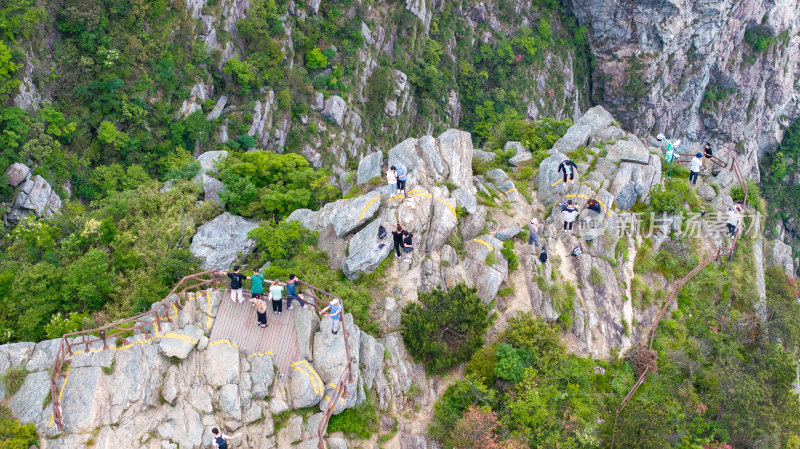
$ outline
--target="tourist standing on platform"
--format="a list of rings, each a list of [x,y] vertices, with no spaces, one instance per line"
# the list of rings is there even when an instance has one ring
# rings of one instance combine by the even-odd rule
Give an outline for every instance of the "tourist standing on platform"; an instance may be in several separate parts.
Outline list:
[[[251,291],[253,299],[261,298],[263,294],[264,290],[263,284],[264,280],[263,275],[259,273],[259,268],[254,268],[253,271],[254,271],[253,275],[249,277],[251,280]]]
[[[288,282],[286,284],[287,306],[287,310],[293,309],[292,302],[293,299],[298,301],[304,309],[308,307],[305,302],[302,296],[297,293],[297,286],[300,282],[295,274],[290,274]]]
[[[388,186],[388,192],[390,198],[395,195],[397,191],[397,177],[396,172],[394,167],[390,167],[387,171],[386,174]]]
[[[256,308],[258,325],[263,328],[268,327],[267,320],[267,305],[265,300],[259,295],[256,299],[255,297],[253,301]]]
[[[325,317],[331,317],[332,321],[331,327],[332,331],[332,334],[336,335],[338,332],[339,323],[341,319],[342,311],[342,307],[339,303],[338,299],[334,298],[327,307],[325,307],[320,313]],[[329,309],[331,313],[324,313],[328,311]]]
[[[238,302],[240,303],[244,302],[243,289],[243,281],[248,277],[240,273],[239,274],[240,266],[235,264],[233,272],[216,272],[219,274],[225,274],[231,279],[230,283],[231,295],[231,299],[234,303]]]
[[[282,295],[284,287],[281,283],[274,279],[269,289],[269,294],[272,304],[273,313],[280,315],[282,312]]]

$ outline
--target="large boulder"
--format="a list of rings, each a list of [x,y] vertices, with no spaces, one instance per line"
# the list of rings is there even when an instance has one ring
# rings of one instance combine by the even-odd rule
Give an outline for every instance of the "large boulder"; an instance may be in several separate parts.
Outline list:
[[[340,325],[340,329],[337,335],[333,335],[331,331],[331,318],[323,318],[320,327],[320,331],[315,334],[314,341],[314,367],[325,383],[336,383],[347,366],[347,353],[345,349],[343,334],[341,327],[346,323],[346,330],[350,336],[348,340],[353,372],[353,377],[357,376],[359,363],[360,341],[360,330],[354,325],[352,316],[348,312]]]
[[[13,414],[16,418],[25,423],[39,423],[44,415],[43,410],[44,399],[50,393],[50,373],[46,371],[35,372],[27,375],[22,385],[15,395],[10,399],[10,407]]]
[[[292,364],[292,369],[290,373],[289,388],[292,404],[294,408],[302,408],[311,407],[317,405],[324,395],[324,383],[313,367],[306,360],[301,360]]]
[[[473,148],[471,134],[467,132],[455,129],[449,129],[440,135],[437,139],[439,153],[449,169],[448,179],[452,180],[455,184],[471,193],[475,192],[472,183],[472,170],[471,161],[473,152]]]
[[[537,191],[537,195],[540,201],[545,202],[552,201],[554,198],[562,196],[566,191],[566,183],[560,182],[563,178],[561,172],[558,172],[558,165],[567,158],[561,153],[552,151],[550,156],[541,162],[536,178]],[[576,171],[576,175],[575,181],[577,181],[579,175]]]
[[[294,320],[299,349],[299,357],[309,361],[313,361],[313,338],[319,323],[319,317],[313,308],[311,307],[305,309],[296,309],[294,313]]]
[[[228,152],[224,150],[219,150],[217,151],[209,151],[204,153],[197,157],[197,160],[200,164],[200,170],[198,175],[209,173],[214,173],[216,164],[223,162],[228,156]]]
[[[524,148],[520,142],[508,141],[504,147],[504,151],[508,151],[512,149],[516,150],[515,156],[511,157],[509,160],[509,164],[513,166],[517,166],[524,162],[531,160],[532,156],[531,152]]]
[[[30,168],[25,165],[21,163],[15,163],[8,167],[5,173],[6,175],[8,184],[14,187],[25,181],[30,173]]]
[[[352,281],[358,280],[362,273],[371,273],[389,254],[392,250],[392,242],[388,240],[382,248],[378,248],[376,244],[380,220],[375,220],[361,230],[350,240],[348,254],[342,269],[346,277]]]
[[[206,117],[208,121],[212,121],[216,119],[220,116],[223,111],[228,100],[228,96],[220,96],[220,97],[212,110]]]
[[[205,270],[212,269],[216,270],[229,269],[240,255],[247,256],[255,249],[256,243],[247,236],[249,232],[257,227],[256,223],[239,216],[225,212],[207,223],[199,227],[193,238],[190,249],[193,255],[201,259],[201,267]]]
[[[272,354],[252,353],[247,354],[247,360],[250,365],[250,374],[252,385],[251,391],[254,398],[260,399],[266,397],[270,387],[271,387],[274,379],[274,364]]]
[[[616,162],[627,162],[641,164],[648,164],[650,160],[650,154],[646,148],[638,142],[626,140],[619,140],[608,148],[608,153],[606,157],[609,161]]]
[[[572,125],[567,131],[554,145],[552,149],[560,153],[565,154],[575,150],[586,145],[593,129],[587,125]]]
[[[341,127],[344,122],[344,117],[347,110],[347,106],[345,100],[338,95],[334,95],[325,100],[324,107],[321,112],[321,115],[325,118],[335,123]]]
[[[771,265],[780,267],[785,271],[787,275],[794,277],[796,276],[794,268],[794,264],[792,256],[792,247],[779,240],[775,240],[773,246],[771,255],[768,259]]]
[[[218,396],[218,406],[221,411],[224,418],[236,420],[241,420],[242,416],[241,409],[241,404],[238,386],[235,384],[225,384],[220,388]]]
[[[180,359],[185,359],[192,350],[203,335],[203,331],[194,325],[189,325],[184,328],[172,332],[168,332],[160,338],[159,347],[161,353],[168,357],[176,357]]]
[[[510,240],[517,236],[522,230],[521,226],[515,225],[510,226],[512,227],[505,228],[495,233],[494,237],[502,241]]]
[[[601,106],[598,105],[588,110],[576,123],[576,125],[588,126],[590,129],[592,134],[596,134],[601,131],[611,126],[614,121],[613,116]]]
[[[365,184],[373,178],[381,176],[381,172],[383,159],[383,155],[381,151],[375,151],[365,156],[360,160],[357,173],[357,185]]]
[[[477,210],[477,200],[476,196],[461,188],[459,188],[452,192],[452,196],[456,201],[458,206],[462,207],[466,211],[471,214],[475,214]]]
[[[238,349],[221,340],[217,340],[210,343],[206,351],[202,352],[204,355],[203,372],[205,376],[206,383],[214,387],[220,387],[227,384],[239,382],[240,372],[239,353]]]
[[[202,185],[204,192],[204,199],[208,201],[213,201],[221,205],[221,200],[219,194],[225,187],[221,181],[206,174],[198,175],[198,183]]]
[[[39,216],[49,217],[58,212],[61,207],[61,201],[59,197],[46,180],[40,176],[36,175],[29,179],[25,180],[21,187],[14,204],[14,208],[16,212],[12,211],[12,216],[16,218],[23,217],[26,213],[24,210],[30,210],[34,212]]]
[[[102,386],[102,368],[98,366],[71,368],[69,379],[64,388],[61,404],[63,420],[65,429],[72,432],[81,431],[89,431],[108,423],[108,417],[103,415],[107,408],[108,394]]]
[[[337,237],[343,237],[363,224],[374,216],[378,209],[381,203],[381,196],[379,192],[374,191],[346,203],[334,212],[330,219]]]

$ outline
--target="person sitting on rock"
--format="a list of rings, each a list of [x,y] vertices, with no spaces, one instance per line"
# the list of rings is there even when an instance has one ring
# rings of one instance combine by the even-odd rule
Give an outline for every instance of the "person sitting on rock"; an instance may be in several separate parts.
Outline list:
[[[562,208],[562,216],[564,220],[563,230],[568,231],[566,230],[573,231],[573,224],[575,220],[579,214],[579,209],[575,207],[572,200],[568,200],[564,208]]]
[[[577,169],[577,165],[569,159],[565,159],[559,164],[557,172],[563,172],[563,182],[566,183],[569,176],[569,181],[574,179],[575,170]]]
[[[218,428],[212,428],[212,436],[215,449],[227,449],[228,447],[227,440],[232,439],[238,437],[238,434],[231,436],[226,435],[220,432]]]
[[[702,164],[702,153],[697,153],[690,163],[690,167],[689,182],[692,182],[693,185],[697,185],[696,184]]]
[[[602,214],[602,208],[600,204],[596,199],[592,198],[587,202],[586,206],[589,210],[599,214]]]
[[[342,307],[339,303],[338,299],[334,298],[327,307],[324,308],[320,313],[325,317],[332,317],[332,334],[335,335],[338,333],[338,328],[342,313]],[[329,309],[331,313],[326,313]]]

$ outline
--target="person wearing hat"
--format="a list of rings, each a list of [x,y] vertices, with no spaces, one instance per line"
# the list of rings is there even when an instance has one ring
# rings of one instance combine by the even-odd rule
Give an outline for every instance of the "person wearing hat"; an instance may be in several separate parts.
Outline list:
[[[690,163],[690,171],[689,180],[693,185],[697,185],[696,184],[702,164],[702,153],[698,152],[692,159]]]
[[[672,162],[675,158],[676,149],[677,149],[681,142],[681,140],[679,139],[672,143],[668,142],[667,146],[667,150],[665,156],[665,160],[667,163]]]
[[[529,233],[528,245],[532,245],[535,243],[538,248],[540,245],[539,236],[538,238],[539,223],[538,219],[534,217],[530,221],[528,225]]]
[[[327,307],[325,307],[320,313],[325,317],[332,317],[332,334],[336,335],[338,333],[339,321],[341,320],[342,308],[340,304],[339,299],[334,298]],[[331,313],[324,313],[328,311],[329,309]]]

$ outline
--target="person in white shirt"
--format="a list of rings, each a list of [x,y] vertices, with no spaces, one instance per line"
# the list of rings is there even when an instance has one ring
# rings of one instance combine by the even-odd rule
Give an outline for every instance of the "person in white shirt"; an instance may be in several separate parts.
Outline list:
[[[702,153],[698,153],[692,159],[690,163],[690,170],[689,181],[694,185],[696,185],[700,170],[702,166]]]
[[[737,227],[741,221],[743,209],[741,205],[738,203],[728,209],[728,213],[727,226],[729,234],[731,238],[735,236]]]
[[[390,197],[395,195],[397,190],[397,177],[396,172],[393,168],[389,168],[386,172],[386,174],[388,185],[388,191]]]

